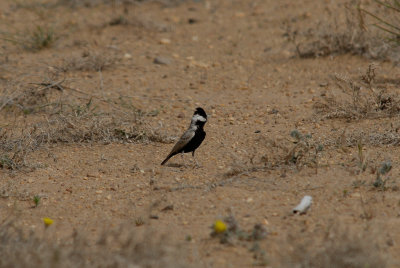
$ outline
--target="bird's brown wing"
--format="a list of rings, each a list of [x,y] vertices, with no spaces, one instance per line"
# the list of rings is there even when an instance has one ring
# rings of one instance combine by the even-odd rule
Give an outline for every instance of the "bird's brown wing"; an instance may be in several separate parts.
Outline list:
[[[190,129],[183,134],[173,148],[170,153],[171,154],[169,155],[178,153],[184,146],[188,144],[190,140],[194,137],[195,133],[196,132]]]
[[[164,161],[160,164],[163,165],[164,165],[170,158],[178,153],[183,149],[185,145],[187,145],[190,141],[195,135],[195,131],[192,129],[188,129],[180,138]]]

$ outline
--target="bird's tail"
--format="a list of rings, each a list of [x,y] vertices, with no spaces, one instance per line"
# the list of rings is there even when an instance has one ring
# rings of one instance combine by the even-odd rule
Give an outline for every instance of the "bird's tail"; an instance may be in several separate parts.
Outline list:
[[[166,159],[160,164],[163,165],[173,156],[173,155],[174,154],[169,154],[171,155],[168,155]]]

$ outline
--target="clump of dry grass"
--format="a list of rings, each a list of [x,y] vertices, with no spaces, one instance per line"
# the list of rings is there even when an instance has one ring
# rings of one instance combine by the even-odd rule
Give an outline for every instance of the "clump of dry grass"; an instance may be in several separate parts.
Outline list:
[[[43,82],[35,83],[17,83],[15,88],[13,84],[8,89],[4,89],[0,97],[0,113],[8,117],[15,116],[14,122],[11,121],[6,125],[0,127],[0,168],[15,170],[27,166],[25,161],[29,153],[50,144],[63,143],[97,143],[130,142],[170,142],[167,138],[157,133],[157,131],[147,126],[145,118],[147,115],[123,99],[113,100],[105,100],[101,97],[91,96],[68,87],[64,78],[49,75]],[[17,115],[25,115],[22,119]],[[41,116],[36,115],[41,112]]]
[[[239,180],[243,181],[242,177],[258,171],[262,171],[278,169],[295,169],[300,170],[305,167],[312,168],[317,172],[320,164],[320,158],[324,151],[323,143],[319,139],[315,138],[310,134],[301,134],[298,130],[294,130],[289,133],[288,137],[282,137],[275,139],[262,135],[258,136],[255,140],[251,140],[246,144],[257,144],[250,148],[245,148],[241,150],[240,154],[231,154],[232,162],[223,175],[223,180],[213,183],[211,187],[221,186],[235,182]]]
[[[29,29],[24,32],[10,33],[12,32],[0,32],[0,40],[4,40],[24,49],[31,51],[38,51],[47,48],[51,47],[56,42],[60,35],[54,27],[37,25],[33,28]]]
[[[337,74],[334,76],[335,86],[337,86],[325,94],[323,100],[315,103],[314,108],[317,114],[322,115],[322,118],[326,118],[330,119],[335,118],[341,118],[351,120],[366,118],[375,118],[392,117],[400,114],[400,99],[396,93],[397,92],[390,91],[385,86],[376,83],[376,67],[370,64],[365,74],[354,80],[342,75]]]
[[[271,139],[264,136],[259,137],[256,142],[258,147],[254,153],[258,157],[252,156],[250,159],[258,159],[257,162],[268,168],[275,168],[284,166],[289,167],[294,166],[298,169],[305,167],[311,167],[318,168],[318,159],[323,149],[322,143],[319,142],[318,139],[313,138],[311,134],[304,134],[297,130],[292,130],[289,134],[287,138]],[[253,165],[256,161],[252,160],[251,162]]]
[[[59,112],[64,104],[69,103],[74,103],[79,102],[80,96],[76,97],[73,93],[74,89],[68,87],[68,81],[59,71],[52,67],[47,67],[46,72],[38,75],[29,75],[25,74],[19,75],[17,79],[12,79],[5,82],[3,84],[0,88],[0,113],[7,116],[14,115],[18,115],[22,114],[27,115],[42,112],[46,112],[50,114]],[[68,93],[64,89],[69,89]]]
[[[308,58],[323,57],[331,55],[351,54],[363,56],[367,58],[381,60],[388,60],[396,63],[400,61],[399,53],[399,48],[391,46],[388,41],[377,32],[368,29],[364,14],[355,6],[347,6],[343,7],[334,7],[324,16],[324,20],[317,22],[313,21],[313,26],[304,30],[304,27],[295,30],[294,25],[289,25],[287,31],[286,35],[289,41],[295,45],[296,51],[299,57],[304,58]]]
[[[368,267],[373,268],[382,268],[387,267],[388,261],[380,249],[376,240],[368,230],[364,231],[354,232],[340,226],[332,227],[326,232],[321,241],[316,241],[316,239],[297,242],[292,237],[293,242],[290,244],[294,245],[292,252],[284,256],[282,261],[283,267],[292,267],[305,268],[320,267],[343,268],[341,267],[362,268]]]
[[[85,236],[76,232],[70,237],[64,239],[59,242],[53,240],[47,236],[41,237],[32,231],[28,233],[21,228],[16,222],[11,220],[4,222],[0,225],[0,267],[146,267],[150,268],[165,267],[194,267],[181,253],[182,249],[177,245],[173,245],[168,241],[167,237],[158,235],[153,231],[148,231],[143,235],[138,235],[133,228],[124,227],[114,230],[105,231],[97,242],[89,242]],[[45,230],[45,232],[50,232],[53,230]]]
[[[26,158],[30,153],[47,145],[59,143],[101,143],[106,144],[116,142],[166,142],[166,138],[150,129],[134,114],[127,114],[115,112],[111,113],[97,113],[90,111],[75,110],[52,115],[45,120],[29,125],[23,125],[20,132],[15,129],[0,129],[0,168],[5,168],[15,170],[26,166]]]
[[[112,54],[105,52],[97,52],[85,51],[79,56],[73,56],[67,59],[65,59],[63,64],[57,68],[65,72],[72,71],[101,71],[108,68],[112,67],[118,60],[116,56]]]

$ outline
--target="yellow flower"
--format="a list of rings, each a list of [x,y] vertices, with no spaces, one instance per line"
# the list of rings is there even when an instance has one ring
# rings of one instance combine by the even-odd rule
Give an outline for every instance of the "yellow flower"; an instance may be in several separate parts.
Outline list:
[[[47,227],[53,224],[55,222],[53,220],[47,217],[46,217],[42,219],[44,220],[43,221],[46,227]]]
[[[216,221],[215,221],[214,225],[214,229],[215,233],[222,233],[226,231],[227,230],[227,226],[223,221],[219,220],[218,220]]]

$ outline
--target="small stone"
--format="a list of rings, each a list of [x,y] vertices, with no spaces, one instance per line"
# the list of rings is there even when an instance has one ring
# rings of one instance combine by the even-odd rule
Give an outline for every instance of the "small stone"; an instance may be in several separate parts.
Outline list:
[[[164,211],[174,210],[174,206],[172,205],[168,205],[161,210],[161,211],[166,212]]]
[[[163,38],[160,40],[160,44],[162,44],[166,45],[171,43],[171,40],[167,38]]]
[[[168,65],[172,63],[172,60],[170,58],[164,57],[160,57],[161,56],[154,58],[154,59],[153,63],[155,64],[164,65]]]
[[[326,82],[322,82],[318,85],[321,87],[327,87],[328,85],[328,83]]]
[[[102,194],[103,191],[102,190],[98,190],[97,189],[96,194]]]
[[[125,59],[129,59],[132,58],[132,55],[128,53],[125,53],[124,56]]]

